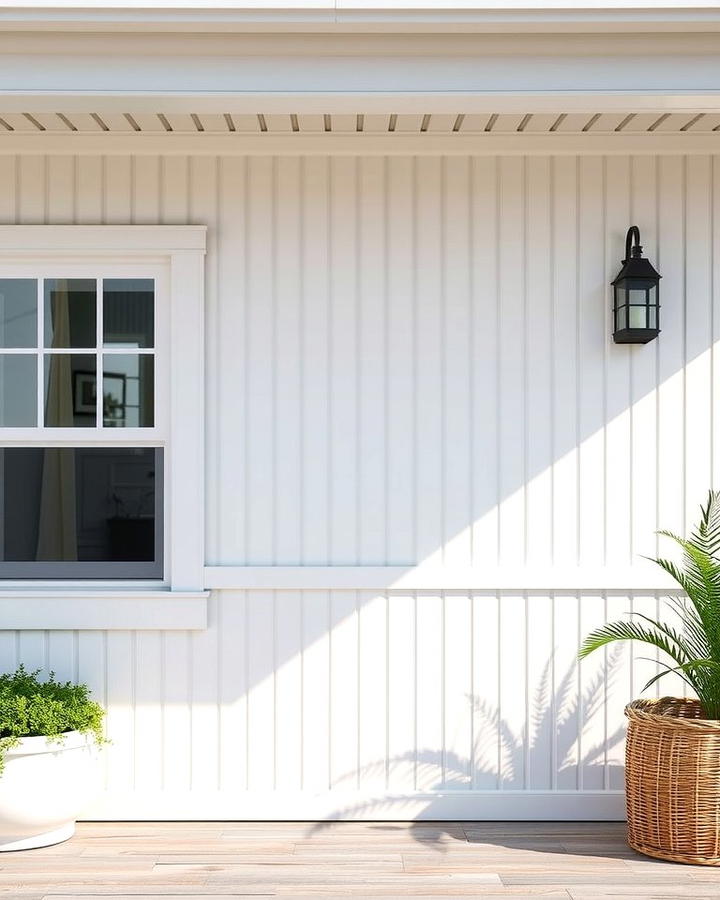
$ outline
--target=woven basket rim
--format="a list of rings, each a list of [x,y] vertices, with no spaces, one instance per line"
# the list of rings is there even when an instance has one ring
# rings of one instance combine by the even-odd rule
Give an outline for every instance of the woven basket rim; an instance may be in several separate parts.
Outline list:
[[[637,699],[628,704],[625,708],[625,714],[629,720],[640,722],[651,723],[668,728],[690,729],[700,731],[720,731],[720,720],[713,719],[682,717],[673,713],[671,708],[665,712],[664,707],[676,707],[681,704],[698,705],[700,701],[695,698],[684,697],[680,698],[667,696],[653,699]]]

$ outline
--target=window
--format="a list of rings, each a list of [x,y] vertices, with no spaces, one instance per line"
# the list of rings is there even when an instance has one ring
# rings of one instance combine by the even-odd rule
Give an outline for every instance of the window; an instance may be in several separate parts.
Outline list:
[[[203,367],[202,350],[204,228],[193,226],[0,226],[0,577],[5,584],[61,581],[154,583],[179,592],[201,591],[203,577],[202,424]]]
[[[23,578],[163,578],[164,489],[164,433],[156,424],[156,373],[161,380],[165,359],[162,294],[165,282],[161,271],[116,268],[109,278],[83,267],[53,267],[33,278],[24,273],[0,278],[0,424],[4,429],[25,428],[38,432],[27,445],[0,448],[2,499],[2,530],[0,542],[0,576]],[[57,446],[52,438],[61,428],[66,442]],[[128,436],[133,430],[143,437],[142,445]]]

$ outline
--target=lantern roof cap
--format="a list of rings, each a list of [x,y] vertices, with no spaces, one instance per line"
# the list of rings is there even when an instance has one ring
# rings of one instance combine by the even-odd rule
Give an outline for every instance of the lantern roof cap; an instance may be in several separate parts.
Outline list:
[[[615,284],[625,279],[659,279],[662,277],[653,266],[649,260],[641,256],[637,256],[634,254],[628,259],[623,260],[622,268],[611,284]]]

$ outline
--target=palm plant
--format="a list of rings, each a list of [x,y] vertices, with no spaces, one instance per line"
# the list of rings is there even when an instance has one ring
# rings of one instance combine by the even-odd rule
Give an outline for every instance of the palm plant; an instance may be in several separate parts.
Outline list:
[[[680,586],[686,596],[668,598],[667,603],[679,619],[679,629],[636,612],[634,616],[641,621],[619,621],[605,625],[587,636],[578,654],[581,659],[600,647],[616,641],[633,640],[652,645],[665,653],[674,663],[660,662],[664,669],[648,681],[643,690],[647,689],[669,672],[675,673],[687,683],[700,700],[706,719],[720,719],[720,559],[720,492],[710,491],[706,505],[702,507],[701,520],[689,538],[682,538],[668,531],[658,532],[679,544],[683,551],[681,567],[666,559],[654,559]]]

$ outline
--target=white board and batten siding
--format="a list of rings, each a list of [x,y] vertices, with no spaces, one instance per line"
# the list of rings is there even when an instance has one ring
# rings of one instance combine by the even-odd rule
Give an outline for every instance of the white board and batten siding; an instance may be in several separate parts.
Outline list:
[[[657,550],[655,528],[685,529],[718,474],[717,362],[720,156],[593,157],[98,157],[0,157],[1,223],[191,223],[208,224],[206,348],[207,571],[244,566],[428,566],[520,572],[517,590],[436,584],[383,591],[349,583],[338,589],[296,587],[214,590],[207,631],[0,631],[0,665],[52,668],[60,677],[87,680],[108,708],[107,793],[90,815],[123,818],[309,818],[333,816],[376,818],[609,818],[621,816],[623,708],[655,666],[627,647],[576,664],[578,642],[591,627],[629,611],[655,612],[661,594],[651,585],[625,593],[611,578]],[[608,285],[620,265],[626,228],[635,222],[662,276],[662,337],[644,348],[612,345]],[[523,569],[606,572],[610,591],[599,580],[522,589]]]

